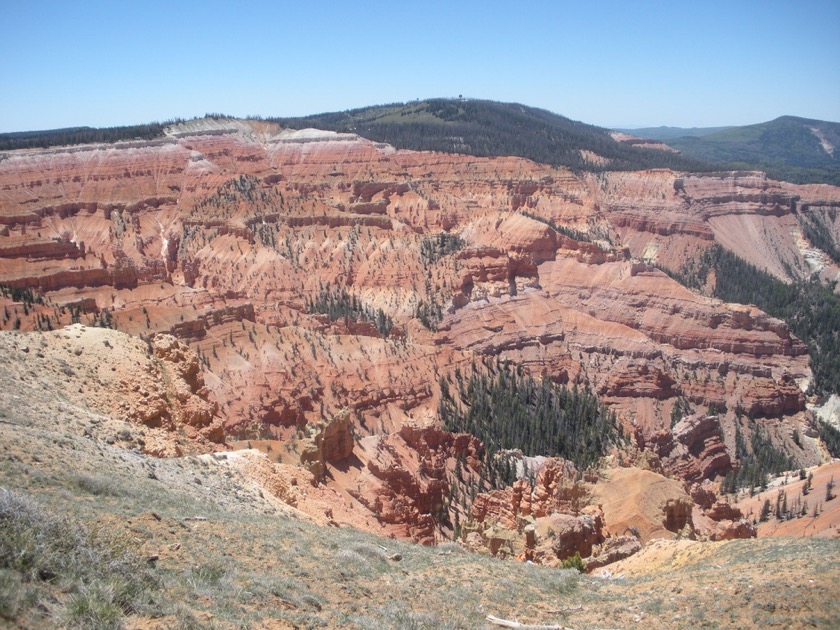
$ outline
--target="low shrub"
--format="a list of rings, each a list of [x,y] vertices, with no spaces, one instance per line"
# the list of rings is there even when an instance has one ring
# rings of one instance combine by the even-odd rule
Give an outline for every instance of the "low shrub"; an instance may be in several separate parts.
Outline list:
[[[574,555],[567,558],[562,561],[562,568],[567,569],[575,569],[582,574],[585,570],[585,566],[582,558],[579,552],[575,552]]]

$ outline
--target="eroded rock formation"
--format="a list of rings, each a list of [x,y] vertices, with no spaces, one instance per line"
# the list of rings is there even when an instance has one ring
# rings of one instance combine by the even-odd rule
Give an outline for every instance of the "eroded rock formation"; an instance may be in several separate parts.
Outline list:
[[[778,443],[789,428],[809,426],[804,393],[811,377],[806,347],[779,321],[753,307],[727,304],[687,290],[651,264],[677,268],[716,241],[782,278],[838,278],[838,267],[805,240],[796,214],[840,208],[840,188],[775,183],[759,173],[690,174],[656,171],[578,175],[518,158],[482,158],[395,150],[348,134],[285,130],[264,122],[207,120],[176,125],[157,141],[8,152],[0,162],[0,303],[3,329],[58,330],[74,322],[108,326],[153,340],[146,376],[102,377],[100,407],[157,432],[179,426],[199,443],[221,439],[222,422],[230,434],[250,434],[282,445],[312,435],[304,457],[318,479],[353,505],[357,502],[392,532],[429,542],[443,531],[432,515],[443,506],[454,461],[461,457],[473,471],[480,467],[480,443],[430,428],[436,419],[440,378],[489,357],[512,360],[540,378],[591,388],[617,413],[624,430],[657,451],[664,471],[689,481],[718,478],[730,468],[737,411],[765,419]],[[542,469],[533,489],[524,482],[476,501],[475,514],[519,529],[524,519],[582,510],[576,483],[560,464]],[[330,316],[313,308],[314,297],[341,289],[368,317]],[[822,455],[812,439],[796,452],[798,465],[816,464]],[[659,512],[638,525],[649,537],[663,522]],[[687,417],[670,430],[674,410],[688,405]],[[180,445],[147,449],[171,455],[187,447]],[[604,505],[606,527],[622,520]],[[704,412],[711,407],[720,412],[716,424]],[[334,420],[344,408],[351,411],[337,426]]]
[[[317,481],[323,481],[327,463],[336,464],[346,461],[353,454],[354,440],[349,410],[344,409],[325,422],[308,427],[309,434],[300,446],[300,464],[311,472]]]
[[[168,397],[174,407],[174,421],[200,430],[203,435],[214,442],[223,442],[225,437],[223,424],[218,416],[218,404],[208,400],[209,392],[205,386],[200,369],[198,357],[184,344],[171,335],[156,335],[152,341],[153,355],[161,369],[163,381],[167,389]]]
[[[464,461],[468,470],[478,466],[482,450],[481,444],[474,436],[446,433],[435,427],[422,428],[412,425],[404,425],[398,433],[374,438],[375,445],[364,470],[354,486],[349,489],[349,493],[375,514],[379,520],[392,526],[403,535],[425,544],[430,544],[436,541],[436,525],[435,516],[439,516],[450,487],[447,474],[457,459]]]
[[[722,477],[732,469],[732,461],[726,448],[719,418],[713,415],[699,414],[681,419],[671,430],[663,431],[651,437],[651,446],[662,459],[664,469],[674,476],[689,482],[694,482]]]

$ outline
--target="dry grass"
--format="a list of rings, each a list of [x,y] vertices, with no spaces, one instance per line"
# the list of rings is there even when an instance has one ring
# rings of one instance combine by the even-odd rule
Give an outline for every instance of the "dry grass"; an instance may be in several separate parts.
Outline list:
[[[84,501],[89,494],[73,480],[29,474],[18,477],[37,489],[41,502],[19,499],[17,513],[49,530],[68,520],[44,516],[58,505],[66,506],[79,531],[92,531],[94,522],[108,523],[115,537],[100,540],[143,540],[142,553],[160,553],[156,567],[141,566],[148,579],[140,601],[119,594],[121,560],[105,580],[93,581],[79,564],[89,556],[92,567],[109,566],[118,555],[110,546],[84,557],[78,550],[91,548],[91,536],[72,534],[61,549],[71,549],[64,578],[45,582],[36,575],[46,560],[27,560],[25,571],[6,563],[0,575],[2,615],[21,621],[46,602],[49,612],[41,615],[42,622],[103,628],[140,623],[159,628],[257,628],[269,621],[304,628],[481,628],[488,614],[537,624],[562,624],[576,628],[617,627],[738,627],[782,623],[787,627],[833,627],[840,611],[832,590],[839,573],[832,559],[839,547],[831,540],[779,540],[735,541],[715,545],[713,553],[673,559],[654,572],[618,581],[603,580],[578,573],[476,556],[449,544],[434,549],[377,537],[352,529],[323,528],[279,514],[264,514],[244,502],[239,510],[208,506],[199,491],[195,496],[179,492],[167,498],[167,486],[123,473],[110,475],[119,495],[119,510],[115,516],[113,495]],[[0,478],[6,483],[13,467],[0,465]],[[200,512],[206,521],[183,520]],[[48,546],[43,559],[57,554]],[[148,512],[148,504],[155,505],[155,517]],[[173,460],[160,466],[178,466]]]
[[[94,529],[74,519],[57,515],[45,509],[29,496],[3,489],[0,493],[0,568],[4,585],[0,613],[4,617],[12,619],[31,615],[37,609],[48,611],[48,617],[61,620],[68,625],[86,628],[105,628],[118,627],[120,619],[126,614],[154,611],[154,592],[159,589],[159,581],[126,535]]]

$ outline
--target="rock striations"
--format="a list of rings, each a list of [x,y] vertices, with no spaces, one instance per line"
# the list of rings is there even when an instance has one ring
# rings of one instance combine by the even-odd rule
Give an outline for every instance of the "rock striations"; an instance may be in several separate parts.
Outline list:
[[[101,393],[90,406],[156,431],[181,432],[204,448],[224,440],[261,449],[276,467],[303,464],[313,488],[294,500],[339,520],[427,542],[452,533],[454,514],[471,521],[464,538],[526,557],[562,560],[572,548],[619,558],[633,541],[608,542],[635,526],[641,535],[690,527],[691,496],[672,488],[666,513],[637,521],[595,498],[567,463],[551,460],[528,482],[477,496],[469,511],[458,510],[452,497],[454,473],[480,477],[484,447],[473,437],[447,434],[436,425],[441,377],[466,372],[482,358],[509,359],[539,378],[595,391],[658,470],[691,484],[720,479],[735,466],[735,438],[760,426],[779,445],[804,435],[795,457],[798,466],[816,465],[822,458],[804,396],[811,378],[807,349],[781,322],[750,306],[727,304],[688,290],[653,265],[676,268],[716,242],[783,279],[808,277],[839,278],[840,268],[803,236],[796,214],[840,208],[840,188],[779,184],[758,173],[689,174],[664,171],[579,174],[517,158],[486,158],[398,150],[351,135],[314,130],[289,131],[265,122],[205,120],[174,125],[164,140],[8,152],[0,156],[0,305],[4,330],[40,331],[54,342],[80,346],[85,358],[66,365],[73,372],[96,358],[81,342],[94,335],[92,324],[125,331],[144,354],[144,375],[99,374]],[[161,456],[179,454],[185,446],[176,440],[144,448]]]

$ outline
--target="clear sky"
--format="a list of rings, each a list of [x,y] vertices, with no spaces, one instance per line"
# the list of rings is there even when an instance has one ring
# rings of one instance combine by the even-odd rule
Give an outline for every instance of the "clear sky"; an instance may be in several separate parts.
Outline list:
[[[302,115],[419,98],[459,96],[519,102],[606,127],[742,125],[766,121],[787,114],[840,122],[840,0],[614,1],[482,1],[370,2],[206,0],[199,2],[143,0],[75,1],[3,0],[0,6],[0,132],[79,126],[112,126],[219,112],[234,115]]]

